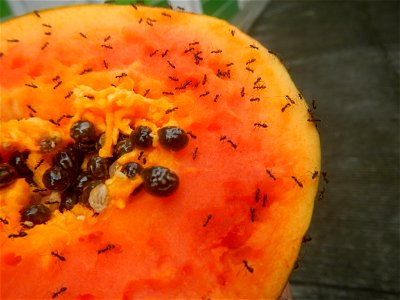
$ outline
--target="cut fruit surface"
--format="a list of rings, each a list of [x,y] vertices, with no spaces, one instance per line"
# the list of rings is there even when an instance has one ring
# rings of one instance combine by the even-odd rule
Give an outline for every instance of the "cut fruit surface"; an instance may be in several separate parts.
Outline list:
[[[286,284],[299,252],[303,237],[310,223],[320,168],[320,152],[319,137],[306,103],[278,58],[257,42],[226,22],[210,17],[156,8],[133,6],[89,5],[54,9],[20,17],[1,24],[0,65],[1,106],[0,151],[3,165],[13,165],[18,175],[1,178],[0,197],[1,298],[130,299],[200,299],[277,298]]]

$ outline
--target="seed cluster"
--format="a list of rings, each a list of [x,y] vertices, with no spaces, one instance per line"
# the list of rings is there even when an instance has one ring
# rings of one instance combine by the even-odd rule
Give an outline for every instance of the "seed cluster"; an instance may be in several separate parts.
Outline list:
[[[120,133],[119,138],[113,150],[113,156],[109,158],[99,156],[98,152],[105,143],[105,133],[99,134],[94,124],[87,120],[77,120],[70,128],[70,136],[75,142],[58,151],[53,157],[51,166],[43,173],[42,182],[46,189],[35,188],[34,192],[44,193],[46,200],[38,203],[37,199],[23,208],[20,212],[22,224],[29,228],[35,225],[46,223],[51,217],[50,205],[57,205],[60,212],[71,210],[78,202],[99,214],[108,204],[108,191],[104,181],[113,176],[120,166],[122,172],[129,180],[140,176],[143,181],[141,185],[145,191],[153,195],[163,197],[168,196],[175,192],[179,185],[179,178],[176,173],[163,166],[156,166],[144,167],[138,162],[129,162],[121,166],[117,161],[122,156],[136,149],[141,149],[139,162],[145,151],[153,147],[153,133],[150,127],[140,125],[133,129],[129,136]],[[0,163],[0,188],[10,185],[19,177],[25,178],[28,183],[36,186],[33,177],[33,173],[26,163],[30,154],[29,151],[12,153],[8,163]],[[178,151],[186,147],[189,141],[188,134],[181,128],[175,126],[161,127],[157,132],[160,145],[167,150]],[[43,163],[45,159],[41,159],[36,169]],[[146,163],[143,157],[141,162]],[[133,192],[139,192],[139,188]],[[47,154],[47,150],[42,153]]]

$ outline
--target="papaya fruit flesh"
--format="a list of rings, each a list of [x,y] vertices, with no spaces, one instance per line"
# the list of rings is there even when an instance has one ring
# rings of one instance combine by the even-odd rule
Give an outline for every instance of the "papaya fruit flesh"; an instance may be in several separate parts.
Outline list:
[[[320,163],[319,137],[306,103],[278,58],[257,42],[226,22],[209,17],[162,9],[137,6],[92,5],[60,8],[27,15],[1,23],[0,65],[1,103],[0,151],[2,160],[1,178],[5,183],[0,188],[1,298],[138,299],[277,298],[283,290],[298,255],[303,237],[310,223],[317,188]],[[63,164],[60,168],[60,152],[68,150],[82,153],[77,170],[71,171]],[[89,173],[91,179],[72,190],[76,197],[67,201],[65,194],[79,177]],[[138,128],[149,128],[146,137],[137,133]],[[110,172],[102,177],[101,170],[102,162]],[[88,122],[94,131],[85,128],[80,122]],[[94,175],[97,181],[91,188],[87,188]],[[166,128],[176,128],[170,135],[165,134]]]

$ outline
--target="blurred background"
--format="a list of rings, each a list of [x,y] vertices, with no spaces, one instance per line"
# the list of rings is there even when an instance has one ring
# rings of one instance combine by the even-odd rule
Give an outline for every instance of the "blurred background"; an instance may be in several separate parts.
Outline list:
[[[316,106],[315,117],[322,122],[318,122],[323,154],[323,170],[327,176],[321,182],[312,224],[308,235],[311,240],[303,245],[297,269],[293,271],[290,281],[295,299],[400,299],[400,182],[399,178],[400,156],[399,150],[400,132],[399,116],[400,112],[400,60],[399,29],[400,8],[399,1],[363,1],[267,0],[263,1],[237,0],[166,1],[162,0],[126,1],[109,1],[117,4],[140,3],[147,5],[181,7],[188,11],[207,14],[228,20],[258,40],[281,57],[298,88],[308,101]],[[0,15],[2,19],[49,7],[80,3],[103,3],[97,0],[77,1],[13,1],[0,0]]]

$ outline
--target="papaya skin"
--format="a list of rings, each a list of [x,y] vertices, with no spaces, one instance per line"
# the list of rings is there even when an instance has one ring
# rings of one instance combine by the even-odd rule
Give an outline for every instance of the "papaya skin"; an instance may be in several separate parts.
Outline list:
[[[278,58],[256,41],[228,23],[214,18],[158,8],[103,5],[83,5],[47,10],[30,14],[1,23],[0,66],[1,107],[0,152],[5,163],[15,151],[30,151],[27,163],[39,188],[44,188],[41,179],[57,152],[74,142],[69,133],[72,123],[84,119],[94,123],[98,134],[105,133],[105,141],[98,153],[102,157],[112,157],[119,133],[129,136],[133,127],[148,126],[155,133],[162,127],[178,126],[190,134],[188,144],[177,152],[163,148],[154,134],[152,146],[145,150],[135,149],[116,160],[121,164],[146,161],[146,166],[162,165],[179,175],[179,186],[171,195],[161,198],[142,190],[131,195],[143,183],[140,175],[131,179],[119,173],[104,181],[107,188],[107,207],[96,215],[87,205],[78,204],[71,210],[61,212],[51,205],[52,215],[49,221],[29,229],[21,227],[19,211],[31,201],[43,201],[22,177],[0,191],[0,217],[8,222],[0,222],[1,299],[36,297],[47,300],[55,296],[76,299],[192,298],[253,298],[278,299],[284,289],[300,251],[302,240],[310,224],[319,179],[320,165],[320,146],[318,132],[310,117],[307,104]],[[44,154],[39,148],[43,139],[54,141],[55,149]]]

